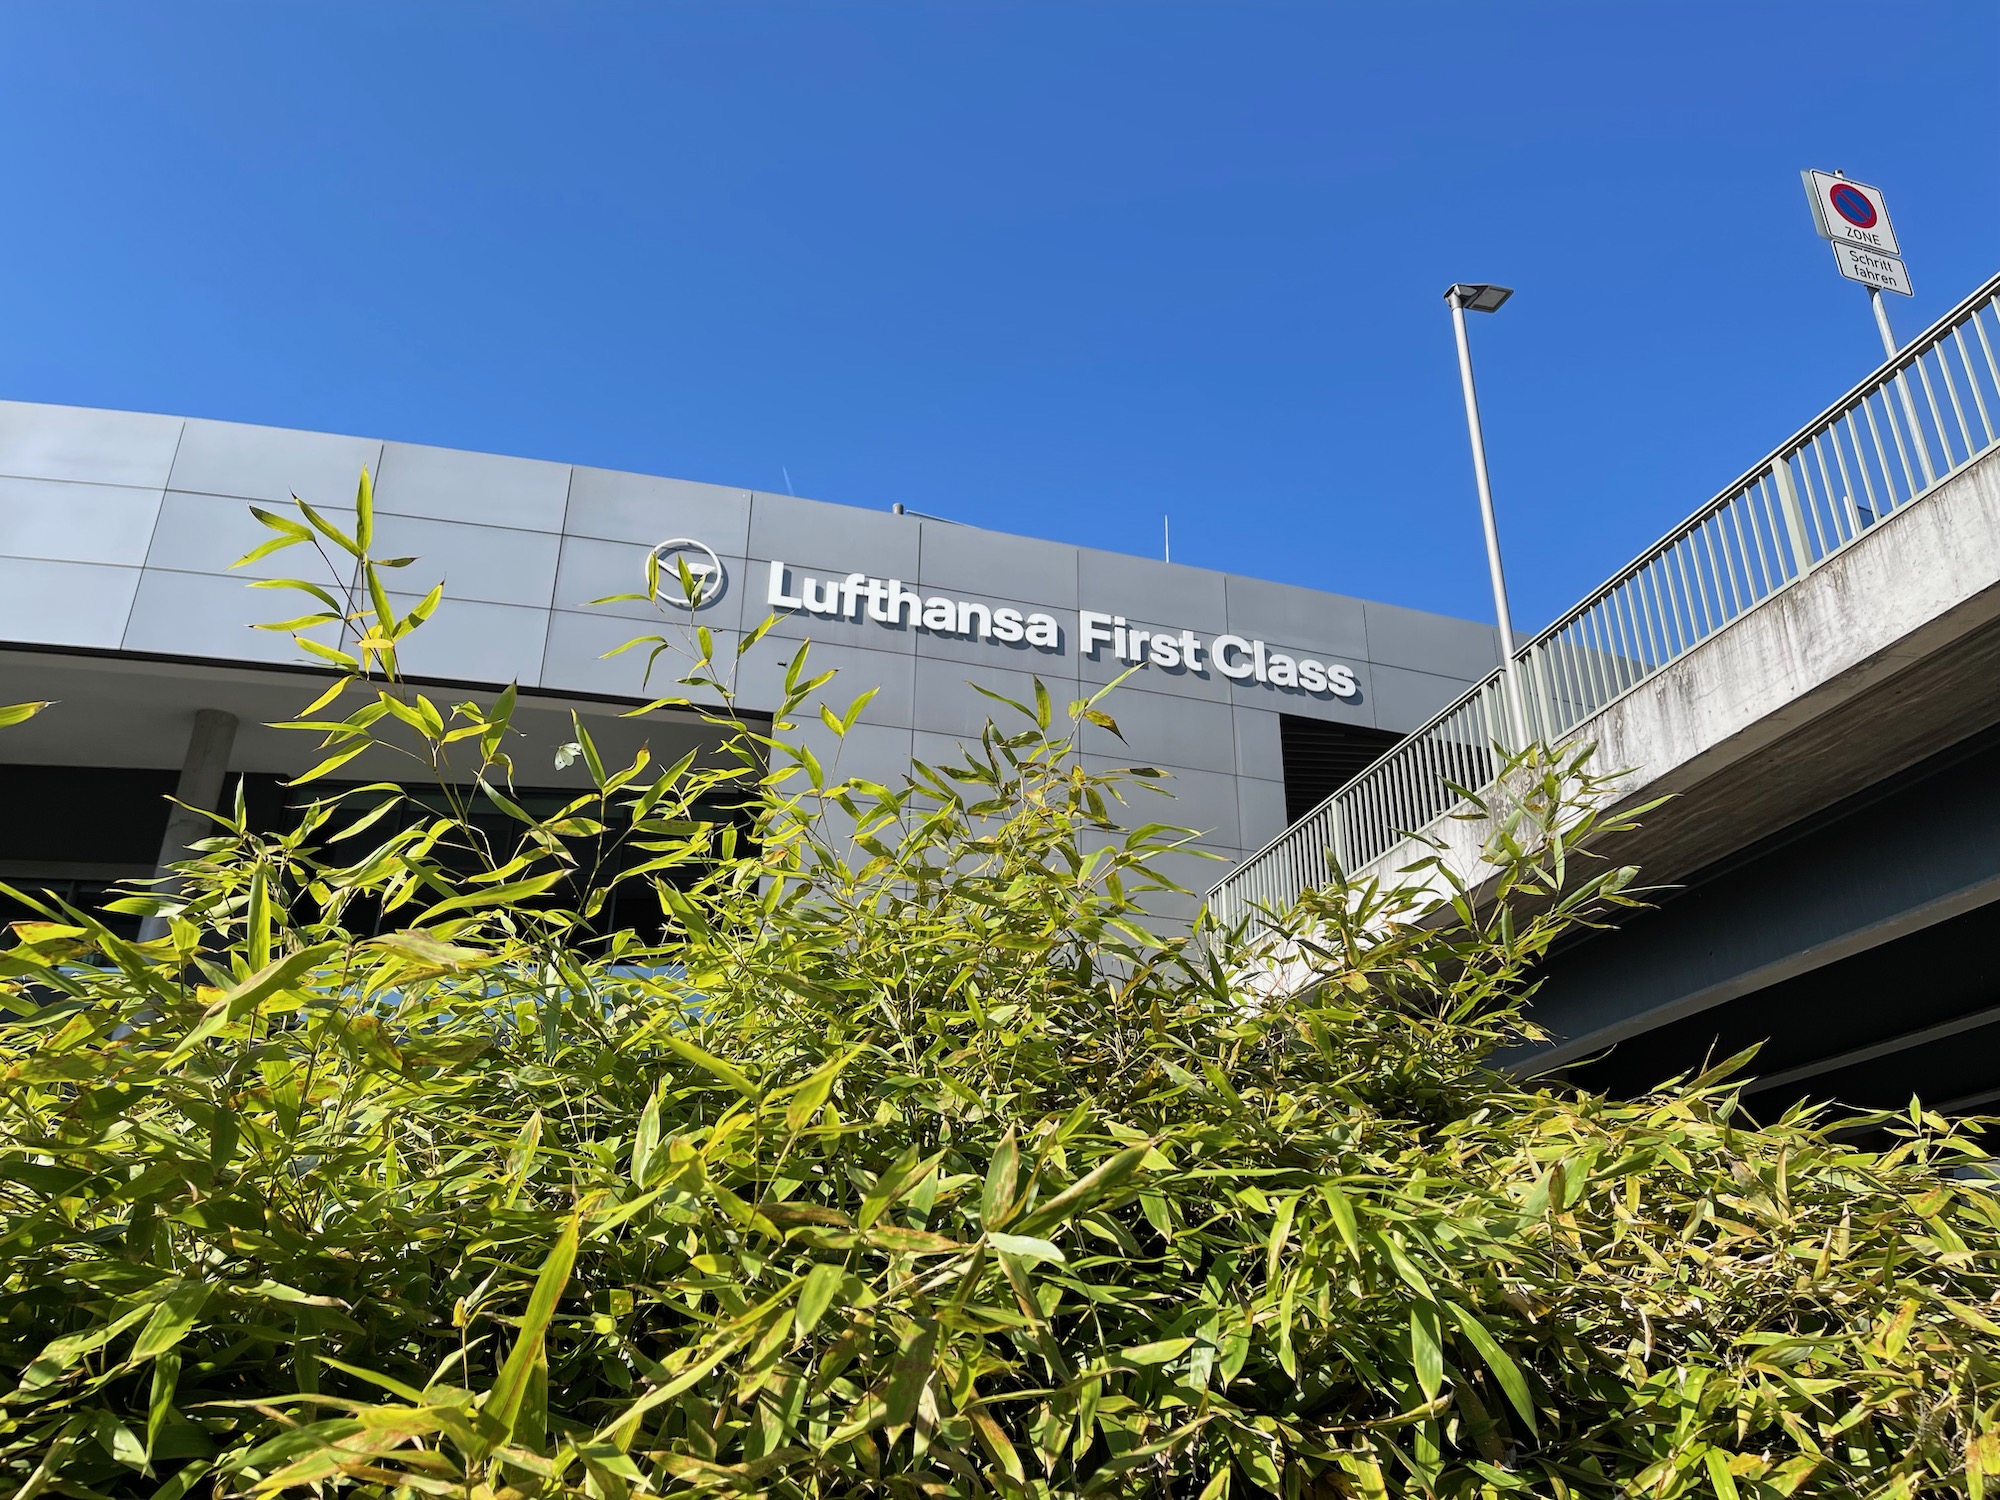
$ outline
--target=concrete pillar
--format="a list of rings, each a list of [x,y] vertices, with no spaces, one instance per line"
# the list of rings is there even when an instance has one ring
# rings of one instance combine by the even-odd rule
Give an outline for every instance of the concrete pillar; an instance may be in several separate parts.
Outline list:
[[[214,824],[191,809],[218,810],[238,722],[235,715],[216,709],[198,709],[174,795],[184,806],[173,805],[156,863],[155,877],[164,877],[166,882],[153,888],[162,894],[174,894],[179,887],[170,866],[194,857],[191,845],[211,835]],[[143,919],[139,935],[142,942],[166,936],[169,929],[165,918],[154,916]]]

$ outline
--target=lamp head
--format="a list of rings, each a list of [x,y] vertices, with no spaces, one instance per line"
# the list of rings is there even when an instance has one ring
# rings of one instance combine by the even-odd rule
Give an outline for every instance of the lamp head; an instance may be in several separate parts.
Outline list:
[[[1446,290],[1445,299],[1467,310],[1486,313],[1497,311],[1513,294],[1513,289],[1495,284],[1457,283]]]

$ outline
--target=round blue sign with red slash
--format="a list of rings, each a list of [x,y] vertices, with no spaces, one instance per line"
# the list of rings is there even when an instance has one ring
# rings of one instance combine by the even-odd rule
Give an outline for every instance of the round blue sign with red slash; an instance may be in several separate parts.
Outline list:
[[[1829,193],[1829,201],[1836,212],[1848,223],[1862,229],[1871,229],[1878,223],[1878,214],[1868,196],[1853,186],[1844,183],[1834,186]]]

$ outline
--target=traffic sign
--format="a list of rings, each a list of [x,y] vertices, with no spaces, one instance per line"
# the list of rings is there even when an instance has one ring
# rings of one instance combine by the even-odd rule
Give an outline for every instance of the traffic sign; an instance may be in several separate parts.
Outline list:
[[[1900,254],[1881,190],[1828,173],[1808,170],[1802,173],[1819,234],[1833,242],[1892,256]]]
[[[1862,283],[1874,289],[1892,291],[1907,296],[1914,295],[1904,262],[1900,259],[1836,241],[1832,246],[1840,273],[1845,278]]]

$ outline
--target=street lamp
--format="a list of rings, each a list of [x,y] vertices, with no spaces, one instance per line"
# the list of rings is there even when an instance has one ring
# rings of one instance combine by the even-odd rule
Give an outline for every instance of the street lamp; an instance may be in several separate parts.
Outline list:
[[[1454,283],[1444,294],[1452,315],[1468,427],[1496,613],[1502,669],[1503,690],[1512,749],[1523,749],[1527,738],[1524,715],[1514,678],[1514,644],[1464,315],[1467,310],[1485,313],[1497,311],[1513,294],[1512,289],[1492,284]]]

